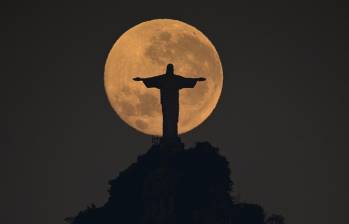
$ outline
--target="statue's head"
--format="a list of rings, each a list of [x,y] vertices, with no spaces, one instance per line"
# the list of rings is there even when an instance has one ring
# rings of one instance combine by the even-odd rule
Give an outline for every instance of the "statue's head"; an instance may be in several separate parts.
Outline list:
[[[166,74],[171,74],[171,76],[174,72],[174,68],[173,64],[168,64],[166,70]]]

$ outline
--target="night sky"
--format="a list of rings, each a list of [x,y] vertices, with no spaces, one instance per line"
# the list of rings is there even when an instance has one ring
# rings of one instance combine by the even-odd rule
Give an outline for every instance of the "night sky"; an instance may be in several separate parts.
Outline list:
[[[1,224],[62,224],[65,217],[74,215],[91,203],[102,205],[107,199],[108,181],[136,160],[137,156],[147,151],[151,144],[151,138],[136,131],[119,119],[107,100],[103,84],[103,76],[106,57],[115,40],[129,28],[143,21],[158,18],[177,19],[190,24],[202,31],[213,43],[221,57],[224,73],[224,85],[222,95],[217,107],[206,122],[181,138],[189,147],[198,141],[210,141],[229,160],[236,191],[241,201],[261,204],[268,213],[280,213],[284,215],[287,223],[304,224],[314,223],[318,224],[345,223],[349,201],[348,124],[348,108],[346,92],[348,87],[349,10],[335,0],[322,4],[287,4],[283,1],[267,4],[263,1],[223,4],[213,1],[208,4],[203,3],[164,1],[158,3],[131,1],[121,3],[117,1],[71,2],[26,1],[1,4],[1,97],[6,97],[1,102],[0,135],[0,172]]]

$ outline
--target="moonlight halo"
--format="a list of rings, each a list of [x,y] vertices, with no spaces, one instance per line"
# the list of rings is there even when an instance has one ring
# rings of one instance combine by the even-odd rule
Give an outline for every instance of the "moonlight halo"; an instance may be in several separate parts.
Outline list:
[[[146,134],[160,136],[162,135],[162,118],[159,89],[148,89],[139,83],[133,81],[132,78],[137,76],[144,77],[164,74],[168,63],[174,64],[174,72],[185,77],[206,77],[206,82],[199,82],[193,89],[184,89],[180,91],[180,108],[178,130],[180,134],[187,132],[200,125],[213,111],[220,97],[223,83],[223,72],[219,56],[214,46],[204,34],[192,26],[177,20],[167,19],[156,19],[141,23],[131,28],[121,35],[110,51],[105,66],[104,83],[107,96],[113,108],[123,121],[137,130]]]

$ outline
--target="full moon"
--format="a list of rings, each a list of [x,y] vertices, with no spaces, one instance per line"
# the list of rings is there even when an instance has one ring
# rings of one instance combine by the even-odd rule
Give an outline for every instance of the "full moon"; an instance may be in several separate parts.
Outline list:
[[[137,130],[146,134],[158,136],[162,136],[162,115],[160,101],[160,90],[152,88],[146,88],[142,82],[136,82],[131,78],[138,77],[149,77],[164,74],[166,69],[166,65],[170,63],[174,64],[174,73],[186,77],[205,77],[206,81],[197,83],[195,87],[181,90],[179,100],[180,106],[178,126],[179,135],[185,133],[200,125],[212,112],[216,106],[222,90],[223,80],[223,71],[219,56],[214,46],[204,34],[194,27],[178,20],[166,19],[156,19],[141,23],[131,28],[121,35],[110,51],[105,66],[104,82],[107,96],[113,108],[123,121]]]

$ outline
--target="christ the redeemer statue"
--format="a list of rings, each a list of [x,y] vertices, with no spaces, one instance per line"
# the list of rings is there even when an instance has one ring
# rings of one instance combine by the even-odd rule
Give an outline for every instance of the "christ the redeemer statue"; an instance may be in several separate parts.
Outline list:
[[[161,103],[162,107],[163,121],[163,136],[160,143],[169,144],[176,144],[181,142],[178,136],[178,130],[177,126],[179,113],[179,90],[183,88],[193,88],[196,84],[197,81],[205,81],[205,78],[187,78],[174,74],[174,68],[172,64],[167,65],[166,73],[162,75],[146,78],[135,78],[132,80],[139,81],[143,81],[143,82],[147,88],[156,88],[160,89]]]

